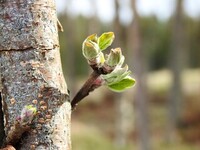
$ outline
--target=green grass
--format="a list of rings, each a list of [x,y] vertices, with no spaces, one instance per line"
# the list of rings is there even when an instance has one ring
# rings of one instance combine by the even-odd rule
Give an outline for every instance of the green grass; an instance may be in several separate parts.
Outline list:
[[[156,94],[162,93],[166,93],[169,89],[172,84],[172,72],[170,72],[170,70],[165,69],[167,70],[161,70],[148,73],[147,80],[148,89],[152,92]],[[188,70],[183,70],[181,77],[182,84],[184,92],[188,93],[186,94],[191,94],[198,93],[199,89],[200,81],[200,69],[186,69]]]
[[[155,145],[153,149],[156,150],[199,150],[199,147],[196,145],[189,144],[183,143],[179,142],[181,143],[178,142],[177,144],[177,142],[173,144],[159,143],[160,144],[156,143],[155,144]]]
[[[137,150],[136,145],[138,146],[136,142],[134,141],[130,144],[123,148],[116,147],[112,141],[105,136],[104,137],[101,133],[92,131],[83,131],[78,134],[72,135],[72,146],[73,150]],[[189,144],[180,142],[178,142],[171,144],[167,144],[161,141],[157,140],[152,143],[152,149],[155,150],[199,150],[198,146],[196,145]]]
[[[95,133],[90,133],[90,131],[88,131],[88,134],[81,134],[81,133],[78,135],[73,135],[72,138],[72,144],[73,150],[114,150],[114,147],[112,143],[110,142],[104,137]]]
[[[75,122],[71,124],[74,124],[75,126],[76,127],[72,127],[72,146],[73,150],[138,150],[138,143],[136,143],[136,141],[132,139],[129,139],[128,144],[123,148],[118,148],[116,142],[114,145],[114,141],[105,134],[103,132],[99,131],[97,127],[93,126],[89,126],[83,125],[84,124],[77,122]],[[196,144],[183,143],[181,140],[177,140],[173,143],[169,144],[165,143],[163,137],[159,137],[153,136],[151,138],[151,145],[153,150],[199,150],[198,145]]]
[[[72,146],[73,150],[131,150],[133,149],[133,145],[132,144],[126,145],[126,147],[120,149],[120,148],[116,146],[118,145],[113,143],[115,142],[104,133],[99,130],[98,127],[93,126],[89,125],[87,126],[78,122],[73,122],[71,123],[75,126],[72,126]]]

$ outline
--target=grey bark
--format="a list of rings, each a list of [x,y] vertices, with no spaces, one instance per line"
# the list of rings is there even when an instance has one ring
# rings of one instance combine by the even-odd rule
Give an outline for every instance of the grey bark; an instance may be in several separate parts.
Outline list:
[[[39,150],[57,150],[71,149],[70,136],[70,122],[71,108],[68,97],[67,86],[64,80],[60,61],[60,57],[58,37],[57,20],[55,6],[55,1],[49,0],[4,0],[0,2],[0,68],[2,87],[1,92],[3,116],[5,119],[0,122],[4,121],[4,131],[0,130],[0,134],[5,132],[4,140],[4,144],[14,144],[20,150],[34,149]],[[14,135],[8,138],[8,135],[12,135],[16,120],[20,115],[24,106],[33,104],[37,109],[37,114],[29,128],[29,130],[24,133],[22,137],[17,137],[16,140]],[[7,139],[14,138],[11,140]],[[21,141],[16,141],[18,139]]]
[[[3,112],[1,108],[2,108],[2,103],[1,102],[2,100],[1,95],[1,91],[0,93],[0,145],[4,144],[3,143],[4,135],[5,137],[3,130],[4,132],[4,127],[3,116]],[[0,92],[2,88],[1,82],[0,80]],[[1,77],[1,76],[0,75],[0,77]]]
[[[135,116],[136,129],[138,134],[139,145],[139,149],[143,150],[147,150],[151,149],[150,145],[150,141],[148,115],[148,104],[146,82],[146,66],[144,49],[142,47],[142,38],[140,26],[139,15],[137,11],[136,4],[136,0],[132,0],[132,7],[134,15],[133,21],[131,24],[129,34],[129,38],[128,42],[129,44],[129,49],[132,49],[132,54],[129,54],[129,56],[133,56],[132,58],[131,65],[132,63],[131,69],[133,66],[134,73],[136,80],[136,88],[134,100]]]

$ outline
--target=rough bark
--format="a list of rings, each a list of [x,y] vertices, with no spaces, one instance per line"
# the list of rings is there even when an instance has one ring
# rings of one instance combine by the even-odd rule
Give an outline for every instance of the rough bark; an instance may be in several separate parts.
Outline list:
[[[58,150],[70,149],[71,145],[70,140],[70,123],[71,107],[69,101],[66,83],[65,83],[61,67],[58,37],[57,20],[55,6],[55,2],[51,0],[4,0],[0,2],[0,69],[2,85],[1,96],[4,121],[4,131],[5,135],[4,140],[4,145],[8,144],[12,144],[20,150],[35,149],[39,150],[46,149]],[[12,135],[16,120],[20,115],[24,106],[31,104],[37,108],[37,115],[29,126],[29,130],[24,133],[22,137],[16,137],[20,141],[15,140],[15,136],[8,138],[8,135]]]
[[[3,116],[3,112],[1,108],[2,108],[2,105],[1,100],[2,102],[1,95],[1,91],[0,94],[0,145],[4,144],[3,143],[4,133],[4,127]],[[0,82],[0,92],[2,87],[1,84],[1,80]]]
[[[136,0],[132,0],[132,7],[134,15],[134,19],[131,25],[129,33],[129,41],[128,41],[130,49],[133,49],[132,54],[129,55],[132,56],[132,63],[133,65],[134,73],[136,80],[136,88],[134,100],[135,115],[136,119],[135,118],[136,125],[136,129],[138,134],[139,144],[139,148],[142,150],[147,150],[151,149],[149,140],[150,140],[149,136],[148,115],[148,104],[146,82],[146,63],[144,50],[142,47],[142,38],[139,19],[140,19],[136,6]]]

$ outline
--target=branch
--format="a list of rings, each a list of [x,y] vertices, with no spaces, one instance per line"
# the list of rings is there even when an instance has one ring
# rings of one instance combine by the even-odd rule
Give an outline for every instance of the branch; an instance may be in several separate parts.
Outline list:
[[[108,32],[103,34],[99,37],[98,38],[96,34],[93,34],[87,37],[83,43],[82,48],[82,52],[88,63],[93,70],[93,72],[90,76],[89,78],[78,92],[73,99],[71,103],[72,111],[76,107],[78,103],[92,91],[97,88],[104,84],[108,86],[111,90],[119,92],[131,87],[135,84],[135,80],[128,75],[131,73],[128,69],[128,65],[122,68],[122,67],[125,57],[123,56],[120,48],[111,49],[109,54],[104,57],[104,54],[101,52],[111,45],[114,39],[114,33],[112,32]]]
[[[97,71],[93,71],[89,78],[84,84],[80,90],[78,92],[73,99],[71,103],[72,109],[73,111],[76,106],[77,106],[78,102],[79,102],[84,98],[89,95],[90,92],[97,88],[101,86],[102,85],[97,83],[99,82],[95,82],[98,78],[100,75]]]

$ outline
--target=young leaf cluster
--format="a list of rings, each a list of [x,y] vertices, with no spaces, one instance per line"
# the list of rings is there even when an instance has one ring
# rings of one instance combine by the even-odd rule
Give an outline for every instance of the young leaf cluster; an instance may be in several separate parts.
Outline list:
[[[123,67],[122,66],[124,62],[125,58],[122,54],[122,52],[120,48],[111,49],[109,54],[104,56],[104,54],[102,51],[106,50],[112,43],[113,42],[115,37],[113,32],[105,32],[107,33],[103,33],[99,38],[96,34],[93,34],[87,37],[83,43],[82,50],[83,55],[87,60],[89,65],[91,66],[95,66],[96,70],[102,70],[104,71],[100,73],[101,82],[102,80],[102,85],[106,85],[110,89],[114,91],[119,92],[126,90],[126,89],[131,87],[135,84],[135,80],[130,76],[131,72],[128,68],[128,64]]]

